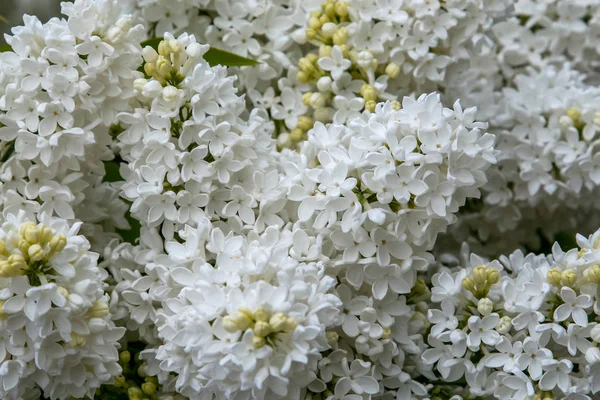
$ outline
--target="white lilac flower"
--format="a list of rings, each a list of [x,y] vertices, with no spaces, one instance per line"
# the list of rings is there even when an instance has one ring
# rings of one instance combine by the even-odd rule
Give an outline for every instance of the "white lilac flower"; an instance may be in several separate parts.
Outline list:
[[[105,290],[106,271],[97,267],[98,254],[90,252],[89,242],[78,233],[81,222],[71,226],[64,220],[41,215],[38,220],[30,219],[23,212],[3,218],[0,232],[0,245],[3,249],[0,264],[0,283],[3,329],[12,339],[2,343],[3,359],[0,368],[0,392],[3,398],[20,398],[28,392],[41,391],[46,398],[61,399],[73,397],[93,396],[100,385],[121,373],[121,367],[117,364],[119,340],[125,332],[125,328],[117,328],[112,321],[108,303],[110,299]]]

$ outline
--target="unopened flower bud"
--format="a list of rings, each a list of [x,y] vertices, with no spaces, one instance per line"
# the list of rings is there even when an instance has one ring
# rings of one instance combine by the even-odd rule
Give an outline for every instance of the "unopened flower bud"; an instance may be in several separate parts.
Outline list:
[[[400,73],[400,68],[397,64],[393,63],[389,63],[386,67],[385,69],[385,73],[391,78],[394,79],[398,77]]]
[[[476,284],[480,286],[485,284],[485,283],[487,279],[487,267],[483,265],[482,265],[475,267],[472,272],[473,279]]]
[[[319,57],[322,58],[326,57],[330,57],[332,53],[332,46],[326,45],[324,44],[319,47]]]
[[[321,108],[325,106],[326,104],[326,97],[322,93],[316,92],[312,94],[310,98],[310,105],[314,108]]]
[[[119,355],[119,361],[124,364],[129,363],[129,362],[131,359],[131,355],[129,351],[125,350],[126,351],[122,351]]]
[[[330,346],[334,346],[338,342],[339,338],[339,336],[336,332],[332,331],[327,331],[326,333],[326,337],[327,341]]]
[[[142,395],[143,397],[143,393],[141,389],[135,386],[131,386],[130,388],[129,386],[127,393],[130,399],[135,398],[141,398]]]
[[[313,122],[311,118],[307,116],[300,116],[299,118],[298,116],[297,126],[298,128],[304,130],[302,131],[307,131],[313,127]]]
[[[331,117],[331,108],[327,108],[323,107],[325,108],[320,108],[315,110],[313,116],[313,120],[317,121],[325,123],[325,122],[330,121]]]
[[[308,40],[313,40],[317,37],[317,33],[316,30],[310,28],[305,30],[305,35]]]
[[[58,253],[62,251],[66,247],[67,241],[65,237],[61,235],[56,235],[50,240],[49,245],[49,247],[52,253]]]
[[[487,297],[479,299],[477,307],[478,312],[485,317],[486,316],[490,315],[493,311],[493,302],[488,298]]]
[[[298,66],[300,70],[309,74],[311,74],[315,72],[315,68],[314,63],[310,61],[308,57],[304,57],[299,60]]]
[[[54,236],[53,230],[50,228],[46,226],[42,226],[38,228],[38,240],[41,244],[45,244],[51,241],[51,240]]]
[[[344,1],[337,1],[335,5],[335,13],[339,16],[343,18],[348,17],[349,13],[348,3]]]
[[[370,100],[366,101],[364,106],[365,110],[366,110],[370,112],[375,112],[376,107],[377,103],[375,100]]]
[[[332,37],[333,43],[336,45],[343,45],[347,43],[348,39],[348,31],[346,27],[342,27],[342,28],[337,29],[334,33]]]
[[[578,121],[579,120],[581,116],[581,111],[578,109],[573,107],[569,107],[566,112],[569,117],[574,121]]]
[[[289,148],[292,144],[291,137],[289,133],[287,132],[281,132],[277,137],[277,144],[282,148]]]
[[[591,365],[599,364],[600,360],[600,349],[597,347],[589,347],[585,353],[585,358],[587,362]]]
[[[498,270],[497,270],[493,268],[488,268],[486,272],[486,279],[488,284],[491,285],[495,284],[499,281],[500,277]]]
[[[504,317],[501,317],[497,324],[495,328],[497,332],[503,335],[508,334],[512,328],[512,320],[511,318],[507,316],[502,316]]]
[[[270,314],[267,310],[262,307],[259,307],[253,314],[253,319],[256,321],[260,321],[267,322],[269,319]]]
[[[39,261],[43,259],[45,255],[45,252],[39,244],[34,244],[29,247],[28,252],[29,259],[32,261]]]
[[[69,293],[66,288],[65,288],[62,286],[57,286],[57,290],[59,294],[65,298],[65,299],[68,298],[69,294]]]
[[[152,395],[155,394],[157,389],[156,384],[155,384],[152,382],[146,382],[141,385],[141,387],[142,391],[146,394],[148,395]]]
[[[555,268],[548,270],[547,276],[547,280],[550,284],[559,286],[561,281],[561,277],[562,275],[560,270],[556,268]]]
[[[180,96],[179,90],[175,87],[170,85],[163,88],[162,95],[163,99],[167,102],[174,102],[178,100]]]
[[[260,336],[254,336],[253,339],[253,345],[255,348],[259,348],[264,346],[266,343],[266,341],[264,337]]]
[[[85,346],[86,342],[86,341],[84,337],[80,335],[75,333],[71,333],[71,340],[69,343],[70,346],[75,347],[81,347]]]
[[[270,334],[271,332],[271,327],[269,323],[263,321],[259,321],[255,323],[254,327],[254,331],[255,335],[264,337]]]
[[[134,89],[139,92],[142,92],[144,87],[148,82],[149,81],[143,78],[139,78],[134,81]]]
[[[142,53],[144,60],[148,63],[153,63],[157,61],[159,55],[158,54],[155,49],[150,46],[147,46],[143,48]]]
[[[464,277],[462,281],[462,287],[466,290],[473,292],[475,289],[474,283],[473,279],[472,279],[468,277]]]
[[[586,270],[585,269],[584,275],[589,282],[596,284],[600,284],[600,265],[595,264]]]
[[[165,57],[161,55],[156,62],[156,72],[159,76],[163,77],[167,76],[170,72],[172,66],[171,65],[170,61],[168,61]]]
[[[90,308],[87,313],[87,315],[93,318],[103,318],[109,314],[109,309],[108,304],[102,301],[96,301]]]
[[[570,128],[574,126],[574,122],[569,116],[565,115],[564,115],[559,118],[559,124],[560,126],[563,130],[566,129]]]
[[[562,272],[561,277],[562,281],[566,286],[573,287],[575,284],[577,280],[577,272],[573,269],[567,269]]]
[[[301,142],[304,138],[304,131],[298,128],[294,128],[296,129],[292,129],[289,136],[290,136],[290,140],[295,143]]]
[[[329,76],[322,76],[317,82],[317,87],[320,92],[327,92],[331,91],[332,85],[332,78]]]
[[[169,42],[170,41],[164,40],[160,42],[158,46],[158,54],[166,58],[167,57],[170,55]]]
[[[315,31],[320,29],[322,25],[318,17],[312,16],[314,17],[310,17],[308,24],[309,27]]]
[[[335,34],[337,30],[337,26],[335,23],[331,22],[325,22],[321,28],[322,35],[326,38],[331,38]]]
[[[400,110],[401,106],[401,103],[399,101],[395,100],[394,100],[390,102],[392,109],[396,110]]]
[[[39,230],[37,226],[33,225],[34,226],[27,226],[26,229],[22,230],[22,235],[25,240],[32,244],[38,243],[39,239]]]

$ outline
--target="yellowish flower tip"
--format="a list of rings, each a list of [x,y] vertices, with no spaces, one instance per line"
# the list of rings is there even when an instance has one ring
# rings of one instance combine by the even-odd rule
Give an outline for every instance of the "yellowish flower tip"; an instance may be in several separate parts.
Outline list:
[[[308,74],[313,74],[316,70],[314,63],[311,59],[312,58],[307,56],[300,59],[298,65],[299,69],[304,72]]]
[[[271,325],[267,322],[261,321],[259,321],[255,323],[254,328],[254,332],[256,336],[260,336],[265,337],[269,335],[272,331],[271,329]]]
[[[290,131],[290,138],[292,142],[296,143],[301,141],[304,140],[305,133],[302,129],[296,128]]]
[[[119,375],[114,378],[115,386],[118,387],[125,387],[126,385],[126,379],[123,375]]]
[[[127,393],[130,400],[137,400],[141,399],[144,393],[143,392],[140,388],[133,386],[128,389]]]
[[[317,31],[311,28],[309,28],[305,30],[305,34],[307,39],[312,40],[316,39],[317,35]]]
[[[86,339],[82,336],[78,334],[75,333],[71,333],[71,340],[68,344],[73,347],[78,348],[82,347],[86,345]]]
[[[577,256],[578,258],[582,258],[584,254],[585,255],[588,251],[589,250],[584,248],[579,250]]]
[[[487,279],[487,268],[484,264],[479,266],[475,267],[472,272],[473,279],[476,285],[484,285]]]
[[[307,116],[300,116],[298,119],[297,124],[297,128],[306,131],[310,130],[313,126],[313,119]]]
[[[392,109],[396,110],[400,110],[401,108],[401,103],[399,101],[395,100],[393,101],[391,101],[391,105]]]
[[[68,298],[69,294],[69,293],[66,288],[65,288],[61,286],[57,286],[57,290],[63,297]]]
[[[475,284],[473,280],[469,277],[466,277],[462,279],[462,287],[466,290],[472,292],[476,291],[475,290]]]
[[[600,265],[593,265],[584,271],[584,276],[585,280],[591,283],[596,284],[600,284]]]
[[[384,328],[383,329],[383,339],[389,339],[391,336],[391,329],[388,327]]]
[[[96,301],[88,311],[87,314],[90,318],[102,318],[106,317],[109,313],[109,308],[107,303],[102,301]]]
[[[264,337],[260,336],[254,336],[253,339],[253,346],[256,348],[258,348],[262,347],[266,344],[266,340]]]
[[[487,271],[487,283],[490,285],[497,284],[500,278],[499,272],[496,269],[492,268],[488,268]]]
[[[50,241],[48,245],[49,245],[50,250],[51,254],[59,253],[59,252],[63,251],[66,246],[67,242],[67,241],[66,237],[59,235],[55,235]]]
[[[320,21],[318,16],[311,16],[308,23],[309,28],[316,31],[320,29],[322,25]]]
[[[256,321],[266,322],[269,320],[270,314],[267,310],[262,307],[259,307],[253,314],[255,322]]]
[[[122,351],[119,355],[119,361],[123,364],[128,364],[131,359],[131,354],[129,351],[125,350],[126,351]]]
[[[573,269],[568,269],[563,271],[562,272],[561,274],[562,282],[565,286],[571,287],[574,287],[577,281],[577,272]]]
[[[302,95],[302,100],[303,104],[309,106],[310,104],[310,100],[313,94],[312,92],[307,92]]]
[[[324,44],[319,47],[319,57],[322,58],[326,57],[330,57],[332,52],[332,46],[326,45]]]
[[[374,112],[376,108],[377,102],[374,100],[369,100],[365,102],[365,109],[370,112]]]
[[[311,75],[308,73],[304,71],[298,71],[297,76],[297,80],[301,83],[306,83],[310,81],[311,79]]]
[[[574,107],[569,107],[566,112],[569,117],[575,122],[576,122],[580,119],[581,115],[581,111],[578,109]]]
[[[346,44],[348,39],[348,30],[345,26],[341,28],[337,29],[335,33],[333,34],[332,39],[334,44],[337,45],[341,46]]]
[[[28,256],[30,261],[33,262],[40,261],[44,258],[45,254],[45,252],[40,245],[36,243],[30,246],[29,247],[27,251]]]
[[[45,226],[41,226],[38,230],[38,234],[39,242],[42,244],[46,244],[50,242],[54,236],[54,234],[51,228]]]
[[[556,286],[561,286],[561,271],[556,268],[552,268],[554,269],[550,269],[547,273],[547,278],[546,276],[548,283],[549,283]]]
[[[390,78],[394,79],[398,77],[400,73],[400,68],[397,64],[393,63],[390,63],[386,66],[385,70],[386,76],[387,74]]]
[[[348,3],[344,1],[337,1],[335,5],[335,11],[338,16],[342,18],[346,18],[349,14],[349,10]]]
[[[155,383],[151,382],[146,382],[141,385],[142,392],[148,395],[152,395],[156,393],[157,387]]]
[[[327,101],[327,97],[323,93],[317,92],[315,92],[311,94],[309,103],[314,109],[322,108],[326,105]],[[303,100],[304,102],[304,97]]]

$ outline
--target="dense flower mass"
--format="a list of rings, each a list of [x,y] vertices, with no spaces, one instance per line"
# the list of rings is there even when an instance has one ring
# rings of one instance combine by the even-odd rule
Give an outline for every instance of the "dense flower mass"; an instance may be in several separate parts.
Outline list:
[[[29,15],[6,36],[7,48],[0,55],[0,391],[1,399],[208,400],[216,399],[381,400],[592,400],[600,394],[600,236],[596,197],[600,192],[600,117],[599,60],[600,2],[596,0],[179,0],[79,0],[61,3],[63,17],[43,22]]]

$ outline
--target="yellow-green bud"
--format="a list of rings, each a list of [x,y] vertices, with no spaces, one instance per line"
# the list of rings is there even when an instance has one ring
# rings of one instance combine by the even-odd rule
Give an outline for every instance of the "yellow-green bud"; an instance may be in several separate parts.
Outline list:
[[[396,110],[400,110],[401,106],[401,103],[399,101],[395,100],[394,100],[390,102],[392,109]]]
[[[364,105],[365,110],[369,111],[370,112],[374,112],[376,108],[377,102],[374,100],[369,100],[365,102],[365,107]]]
[[[316,71],[314,63],[310,61],[308,57],[304,57],[299,60],[298,66],[300,70],[305,72],[309,74],[311,74]]]
[[[556,268],[555,268],[548,270],[547,276],[547,280],[550,284],[558,286],[560,286],[561,278],[562,275],[560,270]]]
[[[253,314],[253,319],[256,321],[260,321],[267,322],[269,319],[270,314],[267,310],[262,307],[259,307]]]
[[[24,236],[26,231],[29,229],[36,228],[37,228],[37,226],[34,222],[28,221],[20,225],[20,232],[21,236]]]
[[[271,332],[271,327],[269,323],[263,321],[259,321],[255,323],[254,328],[254,332],[257,336],[261,336],[263,337],[269,335]]]
[[[573,269],[568,269],[564,271],[563,271],[561,275],[562,280],[565,285],[570,287],[574,286],[577,280],[577,272]]]
[[[119,361],[124,364],[129,363],[129,362],[131,359],[131,354],[129,351],[125,350],[126,351],[122,351],[119,355]]]
[[[311,78],[311,74],[308,73],[304,71],[298,71],[297,74],[297,80],[302,83],[306,83],[309,82]]]
[[[581,116],[581,111],[578,109],[573,107],[569,107],[566,112],[569,117],[574,121],[578,121],[579,120]]]
[[[319,57],[322,58],[326,57],[330,57],[332,52],[332,46],[326,45],[321,45],[319,48]]]
[[[161,55],[158,59],[156,63],[156,70],[159,76],[163,77],[167,76],[170,72],[172,67],[170,61],[165,58],[165,57]]]
[[[334,346],[338,342],[339,338],[339,334],[333,331],[327,331],[326,333],[326,337],[327,341],[330,346]]]
[[[304,105],[310,105],[310,101],[311,97],[313,94],[312,92],[307,92],[302,95],[302,101]]]
[[[285,332],[293,332],[296,328],[298,326],[298,322],[293,318],[292,317],[288,317],[285,322],[284,329]]]
[[[336,17],[335,5],[331,3],[327,3],[324,9],[324,11],[327,15],[329,17],[332,19],[335,19]]]
[[[38,228],[38,239],[41,244],[45,244],[49,242],[53,238],[54,234],[52,229],[46,226],[42,226],[41,228]]]
[[[114,377],[115,386],[120,387],[121,387],[125,386],[126,382],[126,378],[122,375],[121,375]]]
[[[264,346],[266,343],[266,341],[264,337],[260,336],[254,336],[253,341],[253,345],[255,348],[259,348]]]
[[[154,76],[156,73],[156,67],[154,63],[148,63],[144,64],[144,72],[149,76]]]
[[[158,46],[158,54],[161,56],[165,57],[165,58],[169,56],[170,52],[169,46],[169,42],[165,40],[164,40],[160,42]]]
[[[6,250],[6,245],[4,241],[0,240],[0,254],[4,253]]]
[[[38,238],[39,231],[37,226],[33,225],[34,226],[28,226],[23,230],[22,235],[25,240],[32,244],[37,243],[38,243],[39,237]]]
[[[310,117],[306,116],[299,116],[298,119],[297,124],[297,128],[302,129],[300,130],[306,131],[312,128],[313,126],[313,121]]]
[[[50,240],[49,245],[49,247],[52,253],[56,253],[60,252],[66,247],[67,241],[65,237],[60,235],[56,235]]]
[[[318,17],[314,16],[312,17],[310,17],[308,24],[309,27],[314,30],[318,30],[320,29],[322,25]]]
[[[22,254],[27,255],[28,253],[29,247],[32,245],[27,240],[23,239],[20,239],[17,246],[18,247]]]
[[[500,277],[498,272],[496,269],[492,268],[488,268],[487,271],[486,278],[489,285],[492,285],[497,283],[498,282]]]
[[[400,68],[397,64],[393,63],[390,63],[386,66],[385,70],[386,76],[387,74],[390,78],[394,79],[398,77],[400,73]]]
[[[309,40],[313,40],[317,37],[317,33],[316,30],[309,28],[305,31],[306,38]]]
[[[347,2],[342,1],[338,1],[335,5],[335,11],[337,15],[343,18],[347,17],[349,15],[348,4]]]
[[[476,284],[479,285],[484,285],[487,279],[487,267],[483,265],[482,265],[475,267],[472,272],[473,279]]]
[[[59,294],[68,299],[69,293],[66,288],[65,288],[61,286],[57,286],[57,290]]]
[[[345,45],[348,39],[348,29],[345,27],[343,27],[338,29],[337,30],[333,35],[332,38],[334,44],[337,45]]]
[[[286,323],[286,317],[281,313],[277,313],[272,316],[269,321],[269,324],[273,330],[273,331],[277,332],[282,331],[285,329]]]
[[[74,333],[71,333],[71,341],[68,343],[73,347],[81,347],[85,346],[86,342],[86,339],[82,336],[78,334]]]
[[[310,105],[314,108],[321,108],[325,106],[326,104],[326,98],[322,93],[316,92],[312,94],[310,98]]]
[[[466,290],[471,291],[469,292],[474,292],[475,288],[474,280],[468,277],[464,277],[462,281],[462,287]]]
[[[131,400],[131,398],[139,397],[140,399],[143,394],[142,390],[138,387],[133,386],[129,388],[127,393]]]
[[[39,244],[34,244],[29,247],[28,252],[29,259],[32,261],[39,261],[43,259],[45,255],[45,252]]]
[[[322,14],[319,18],[319,20],[322,25],[327,23],[331,22],[331,19],[326,14]]]
[[[292,129],[290,133],[290,139],[294,142],[299,142],[303,140],[304,138],[304,131],[298,128],[294,128],[296,129]]]
[[[109,314],[109,309],[108,304],[102,301],[96,301],[88,311],[87,314],[90,318],[103,318]]]
[[[142,391],[146,394],[148,395],[152,395],[156,393],[156,389],[157,389],[156,385],[152,382],[146,382],[141,385],[141,387]]]

